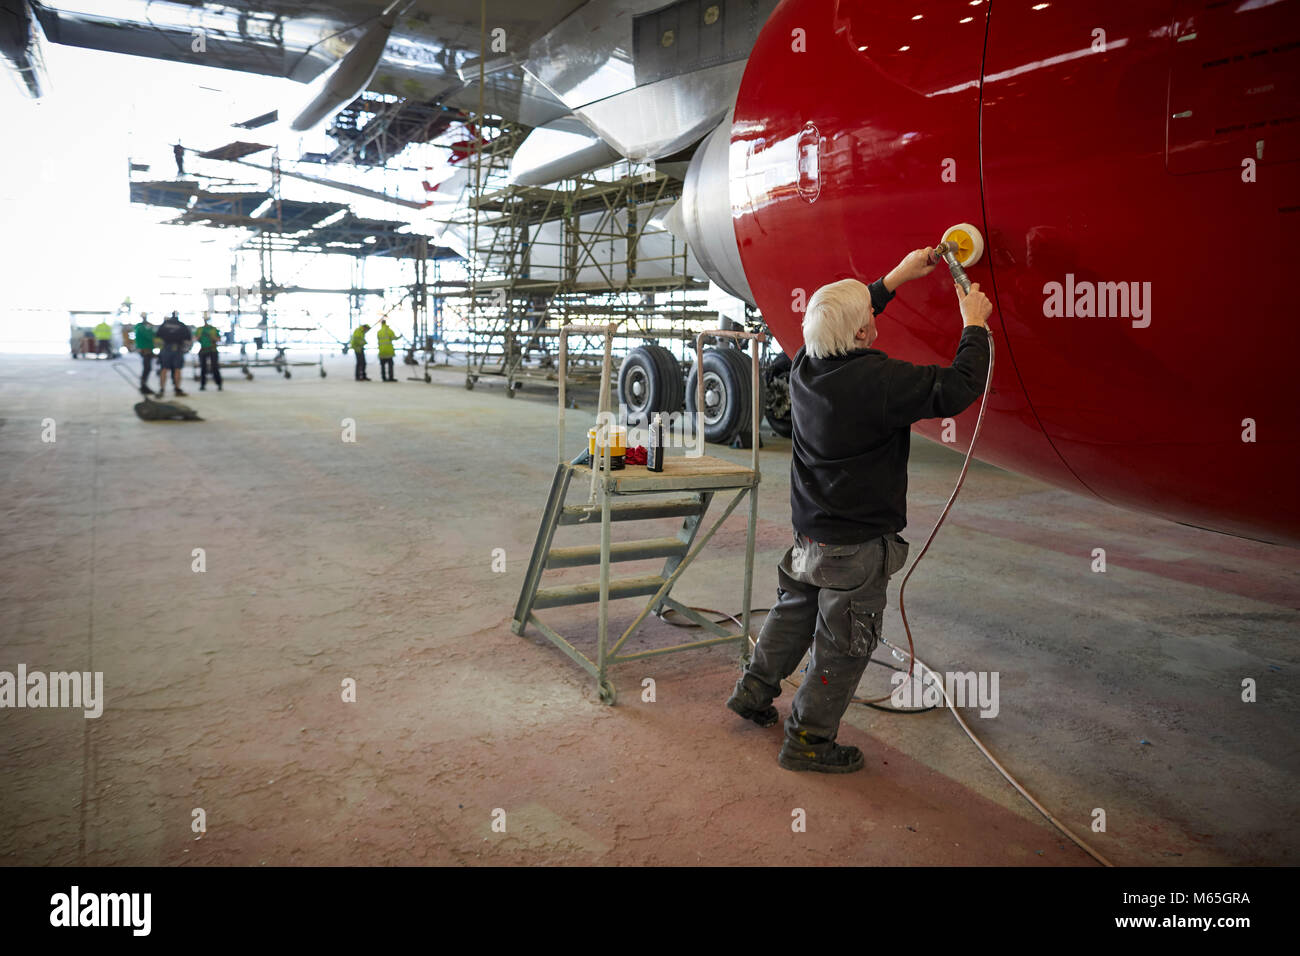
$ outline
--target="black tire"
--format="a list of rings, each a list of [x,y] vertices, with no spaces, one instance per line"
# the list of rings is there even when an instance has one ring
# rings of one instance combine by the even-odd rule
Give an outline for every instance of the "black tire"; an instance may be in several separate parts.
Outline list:
[[[618,392],[621,404],[627,408],[627,425],[632,426],[647,424],[654,412],[674,413],[681,410],[685,396],[684,385],[679,364],[670,351],[658,345],[643,345],[631,350],[619,368]]]
[[[789,397],[789,376],[792,366],[791,360],[783,353],[778,353],[768,369],[764,383],[765,387],[764,406],[765,416],[774,433],[782,437],[791,438],[793,431],[793,425]]]
[[[704,429],[705,441],[728,445],[739,435],[750,431],[752,415],[751,369],[749,355],[735,348],[712,348],[704,351],[703,358],[705,382],[705,418]],[[686,408],[688,415],[693,417],[697,411],[696,396],[698,369],[693,367],[686,383]]]

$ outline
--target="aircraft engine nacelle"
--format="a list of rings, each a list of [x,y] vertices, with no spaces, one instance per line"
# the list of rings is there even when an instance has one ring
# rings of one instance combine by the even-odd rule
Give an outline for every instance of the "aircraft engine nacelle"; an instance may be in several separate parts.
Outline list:
[[[731,175],[729,159],[732,134],[731,116],[727,118],[707,136],[696,150],[688,167],[683,186],[682,200],[669,212],[665,226],[685,241],[709,278],[728,293],[751,304],[755,304],[741,261],[731,217],[730,181]]]

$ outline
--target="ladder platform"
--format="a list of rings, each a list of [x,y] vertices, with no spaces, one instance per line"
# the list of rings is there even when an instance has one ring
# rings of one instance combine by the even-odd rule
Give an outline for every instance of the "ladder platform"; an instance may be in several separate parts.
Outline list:
[[[610,548],[609,558],[611,562],[640,560],[654,558],[664,558],[685,555],[688,545],[676,536],[613,543]],[[552,548],[548,553],[546,568],[551,569],[601,563],[601,548],[599,544],[589,545]]]
[[[648,501],[611,501],[611,521],[622,521],[669,517],[685,517],[699,515],[706,505],[700,497],[691,497]],[[594,518],[599,525],[600,511],[599,505],[565,506],[559,519],[560,526],[591,522]]]
[[[703,455],[698,457],[680,456],[666,457],[663,472],[653,472],[640,465],[628,465],[623,469],[610,472],[606,484],[612,494],[692,489],[697,490],[752,487],[758,484],[758,475],[754,469],[712,456]],[[573,469],[575,481],[591,480],[591,465],[574,465]]]
[[[530,606],[535,609],[597,602],[601,599],[599,582],[589,582],[575,585],[567,585],[537,589]],[[658,592],[666,580],[661,575],[650,575],[640,577],[611,580],[609,584],[609,600],[652,595]]]

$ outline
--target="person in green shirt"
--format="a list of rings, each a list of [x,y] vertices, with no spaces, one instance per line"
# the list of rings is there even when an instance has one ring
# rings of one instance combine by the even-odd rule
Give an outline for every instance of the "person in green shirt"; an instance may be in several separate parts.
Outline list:
[[[133,339],[136,352],[141,356],[143,367],[140,383],[140,390],[142,394],[151,395],[152,393],[147,384],[148,377],[152,368],[154,356],[154,327],[148,322],[147,313],[141,313],[139,322],[133,328]]]
[[[94,333],[97,344],[97,349],[100,354],[111,355],[111,347],[112,329],[107,321],[102,321],[94,327]]]
[[[381,368],[381,378],[385,381],[396,381],[394,373],[394,360],[395,350],[393,342],[402,335],[396,332],[388,325],[386,319],[381,319],[381,323],[376,332],[379,359]]]
[[[222,337],[221,331],[211,324],[210,317],[205,313],[204,324],[196,330],[195,336],[199,346],[200,374],[200,390],[206,390],[206,384],[209,368],[218,391],[222,390],[222,381],[219,369],[219,359],[218,346]]]
[[[349,345],[355,356],[356,364],[355,377],[356,381],[370,381],[366,371],[366,361],[364,352],[365,346],[365,336],[370,327],[368,324],[363,324],[352,332]]]

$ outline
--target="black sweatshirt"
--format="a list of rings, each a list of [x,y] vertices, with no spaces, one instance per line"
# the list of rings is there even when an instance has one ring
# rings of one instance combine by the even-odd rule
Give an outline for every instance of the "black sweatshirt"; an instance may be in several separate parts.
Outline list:
[[[793,529],[814,541],[831,544],[858,544],[886,534],[901,532],[906,525],[907,466],[910,447],[910,425],[922,419],[959,415],[983,394],[989,356],[987,330],[972,325],[963,330],[952,366],[918,366],[890,357],[876,349],[865,348],[828,358],[812,358],[802,346],[793,360],[790,380],[793,426],[791,501]],[[879,315],[893,296],[878,279],[869,286],[875,313]]]
[[[185,343],[193,337],[190,328],[185,324],[169,317],[157,327],[155,335],[163,341],[165,351],[176,351],[181,350]]]

